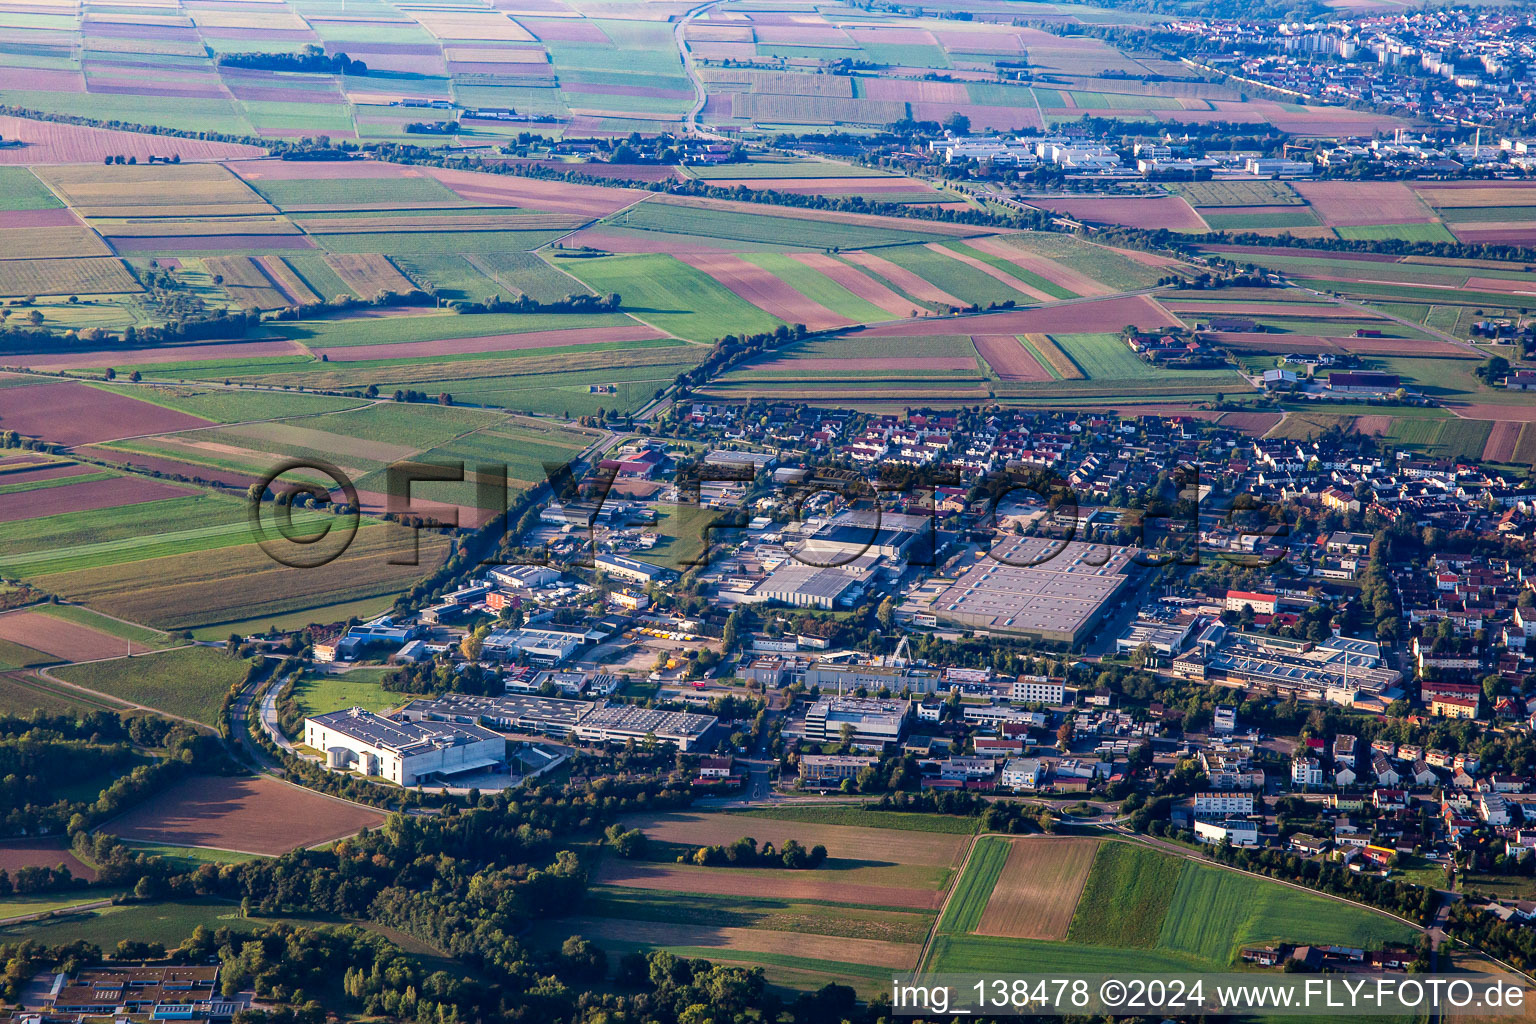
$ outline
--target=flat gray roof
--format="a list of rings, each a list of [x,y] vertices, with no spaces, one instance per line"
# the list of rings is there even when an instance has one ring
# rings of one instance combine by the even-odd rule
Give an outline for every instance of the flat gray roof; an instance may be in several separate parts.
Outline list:
[[[930,606],[931,613],[981,628],[1018,632],[1076,633],[1127,579],[1125,573],[1135,548],[1049,538],[1020,537],[1004,540],[987,553],[981,553],[953,584],[939,593]]]
[[[312,721],[344,736],[384,749],[408,753],[440,743],[454,744],[463,742],[500,739],[497,734],[477,725],[452,722],[435,722],[397,721],[357,708],[353,708],[311,717]]]

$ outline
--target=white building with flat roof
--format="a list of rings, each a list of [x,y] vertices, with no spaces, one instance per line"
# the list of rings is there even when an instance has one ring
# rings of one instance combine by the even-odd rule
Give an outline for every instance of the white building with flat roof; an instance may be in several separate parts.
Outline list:
[[[376,776],[409,788],[432,776],[444,777],[489,769],[506,762],[506,738],[477,725],[435,721],[406,721],[378,715],[359,708],[351,708],[305,719],[305,745],[325,753],[327,768],[338,771],[351,770],[365,776]]]

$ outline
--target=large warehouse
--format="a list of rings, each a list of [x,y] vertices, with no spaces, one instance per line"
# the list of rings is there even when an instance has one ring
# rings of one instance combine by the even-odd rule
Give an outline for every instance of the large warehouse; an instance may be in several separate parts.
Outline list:
[[[305,719],[305,745],[325,753],[327,766],[334,770],[354,770],[363,775],[378,776],[408,788],[433,776],[447,776],[488,769],[506,761],[506,738],[477,725],[428,721],[410,721],[385,718],[357,707]]]
[[[977,552],[956,581],[939,593],[928,609],[938,621],[968,628],[1030,637],[1076,646],[1092,631],[1109,601],[1127,582],[1135,548],[1040,537],[1015,537],[1004,540],[989,552]]]
[[[482,696],[449,693],[440,697],[415,699],[402,709],[402,716],[413,721],[463,723],[465,728],[488,727],[510,732],[527,732],[562,737],[575,733],[582,741],[597,743],[652,739],[672,744],[684,751],[710,749],[718,737],[716,716],[647,708],[635,705],[514,695]]]

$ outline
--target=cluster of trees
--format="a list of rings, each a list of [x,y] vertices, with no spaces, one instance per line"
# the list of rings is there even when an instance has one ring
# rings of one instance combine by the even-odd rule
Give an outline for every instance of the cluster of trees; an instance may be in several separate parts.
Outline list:
[[[228,764],[223,748],[213,737],[167,719],[136,715],[123,720],[102,711],[77,718],[59,715],[0,716],[0,836],[54,834],[90,827],[194,771],[222,771]],[[104,779],[101,791],[91,799],[48,798],[52,788],[98,777]],[[163,748],[165,756],[112,777],[137,759],[134,746]]]
[[[216,62],[222,66],[283,72],[337,74],[364,76],[369,72],[365,62],[351,59],[344,51],[329,56],[322,46],[307,43],[300,52],[248,52],[220,54]]]
[[[458,300],[450,303],[450,308],[459,313],[471,314],[494,313],[597,313],[614,312],[620,309],[621,297],[618,293],[609,293],[603,296],[571,293],[553,302],[542,302],[525,294],[509,300],[497,295],[481,302]]]
[[[680,854],[677,858],[678,863],[690,863],[701,866],[780,867],[788,869],[814,869],[820,867],[827,859],[827,849],[819,843],[807,850],[799,841],[792,839],[785,841],[781,848],[775,848],[771,842],[765,842],[760,848],[755,838],[743,837],[732,843],[700,846],[690,854]]]
[[[285,307],[262,314],[261,319],[268,321],[285,321],[305,319],[364,306],[383,307],[425,304],[433,301],[433,295],[419,287],[402,292],[381,289],[369,298],[361,299],[349,294],[338,295],[318,302]],[[321,361],[329,361],[323,355]]]

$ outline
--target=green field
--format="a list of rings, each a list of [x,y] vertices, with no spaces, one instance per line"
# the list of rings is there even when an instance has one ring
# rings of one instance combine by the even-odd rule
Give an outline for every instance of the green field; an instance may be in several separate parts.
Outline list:
[[[1043,277],[1000,257],[987,253],[961,242],[945,243],[946,248],[989,265],[1026,285],[1057,299],[1075,298],[1077,294]]]
[[[783,322],[740,298],[698,270],[664,254],[642,254],[563,261],[563,267],[599,294],[616,292],[622,296],[624,310],[659,329],[690,340],[708,342],[732,333],[739,335],[771,332]]]
[[[208,725],[217,725],[221,704],[228,689],[244,677],[249,664],[243,660],[229,657],[220,650],[206,647],[185,647],[165,652],[72,666],[55,670],[55,674],[71,683]]]
[[[264,859],[263,855],[203,847],[191,847],[129,840],[128,844],[133,851],[171,861],[184,870],[194,868],[203,863],[222,864],[235,864]]]
[[[13,211],[60,208],[64,206],[26,166],[0,166],[0,211]]]
[[[465,257],[477,268],[504,286],[506,295],[524,294],[540,302],[555,302],[569,295],[591,294],[581,282],[553,267],[535,253],[508,251],[470,255]]]
[[[911,230],[843,223],[829,218],[810,218],[773,215],[771,206],[752,212],[710,209],[653,202],[645,202],[629,208],[604,223],[633,229],[816,249],[844,248],[848,249],[946,239],[950,236],[925,231],[915,223]]]
[[[744,253],[743,259],[768,271],[809,299],[856,323],[874,323],[893,319],[892,314],[859,297],[816,270],[799,263],[787,255],[775,253]]]
[[[1368,225],[1364,226],[1341,226],[1333,228],[1339,237],[1348,240],[1375,240],[1398,239],[1406,241],[1422,241],[1455,243],[1456,239],[1444,225],[1439,223],[1408,223],[1403,224]]]
[[[972,890],[992,886],[981,869],[971,890],[966,888],[970,866],[952,895],[926,965],[933,972],[1044,971],[1176,971],[1224,969],[1233,965],[1240,946],[1281,943],[1380,948],[1384,943],[1413,944],[1417,930],[1388,916],[1263,878],[1129,844],[1110,841],[1100,845],[1065,942],[998,938],[966,934],[965,921],[979,922],[986,900],[977,901]]]
[[[1378,948],[1385,942],[1412,944],[1418,934],[1416,930],[1396,920],[1318,895],[1304,892],[1261,878],[1206,865],[1187,863],[1181,872],[1158,941],[1159,949],[1190,954],[1222,967],[1232,961],[1239,946],[1281,942],[1318,945],[1339,944],[1362,948]]]
[[[1177,860],[1151,850],[1128,844],[1107,842],[1099,846],[1068,935],[1069,941],[1086,945],[1107,945],[1136,948],[1152,948],[1156,943],[1181,867]]]
[[[949,896],[938,924],[938,934],[963,934],[973,932],[980,923],[994,887],[1012,848],[1009,840],[996,836],[982,836],[976,840],[963,872]]]
[[[1128,346],[1119,334],[1094,333],[1053,335],[1051,339],[1065,352],[1090,380],[1114,380],[1156,376],[1165,372],[1142,361]]]
[[[220,423],[260,419],[274,419],[327,413],[357,408],[367,403],[361,399],[265,391],[253,392],[207,386],[108,384],[96,383],[97,387],[143,401]]]
[[[1309,208],[1276,205],[1271,212],[1240,214],[1235,213],[1225,214],[1216,212],[1202,211],[1201,216],[1214,231],[1240,231],[1252,229],[1282,228],[1315,226],[1320,223]]]
[[[878,256],[919,276],[965,303],[983,306],[1011,301],[1021,305],[1038,301],[1030,296],[961,261],[923,246],[912,245],[879,249]]]
[[[419,315],[288,322],[271,325],[271,329],[282,336],[316,349],[377,345],[584,328],[631,325],[635,322],[624,314],[472,314],[431,313]]]
[[[119,507],[67,513],[0,524],[0,572],[25,578],[249,543],[251,534],[246,505],[234,497],[204,493]]]
[[[393,204],[413,204],[436,203],[446,206],[465,205],[465,201],[434,178],[421,176],[394,178],[334,178],[288,179],[260,178],[249,182],[252,188],[279,209],[285,210],[332,206],[364,206],[372,208],[386,208]]]

